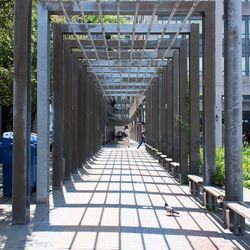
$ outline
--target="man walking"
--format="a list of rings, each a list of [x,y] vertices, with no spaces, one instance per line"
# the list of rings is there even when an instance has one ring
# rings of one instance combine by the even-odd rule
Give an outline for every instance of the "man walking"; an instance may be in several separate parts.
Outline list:
[[[143,143],[145,143],[145,131],[143,130],[142,129],[140,142],[137,148],[138,150],[139,148],[142,144]]]

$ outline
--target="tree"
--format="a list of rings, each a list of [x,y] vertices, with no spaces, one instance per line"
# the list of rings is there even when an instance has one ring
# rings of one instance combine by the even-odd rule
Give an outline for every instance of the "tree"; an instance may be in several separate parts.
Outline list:
[[[2,106],[4,110],[4,120],[5,122],[4,129],[8,130],[12,129],[12,117],[13,95],[13,54],[14,34],[13,30],[14,22],[14,0],[0,0],[0,24],[1,22],[0,31],[0,90],[0,106]],[[37,87],[37,0],[32,0],[32,74],[31,78],[32,94],[32,120],[33,122],[36,115]],[[66,23],[66,18],[63,16],[51,16],[51,22],[62,23]],[[104,23],[117,23],[117,16],[103,16]],[[100,16],[87,16],[87,23],[100,23]],[[73,16],[72,20],[80,23],[84,22],[82,16]],[[120,23],[126,23],[127,21],[126,17],[120,15]]]
[[[2,106],[4,111],[4,129],[8,130],[12,129],[12,117],[13,95],[13,74],[14,72],[13,67],[14,35],[14,0],[1,0],[0,5],[0,24],[1,22],[0,31],[0,90],[0,106]],[[37,51],[36,47],[37,41],[37,16],[36,5],[37,0],[33,0],[32,17],[32,75],[31,79],[32,83],[32,120],[34,119],[36,111],[36,90],[37,76],[36,57]]]

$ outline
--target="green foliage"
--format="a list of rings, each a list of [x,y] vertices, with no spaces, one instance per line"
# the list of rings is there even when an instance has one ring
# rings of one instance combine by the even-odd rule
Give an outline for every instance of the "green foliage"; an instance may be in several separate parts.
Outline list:
[[[0,24],[1,22],[0,29],[0,85],[0,105],[7,107],[12,107],[12,100],[13,70],[13,27],[14,5],[13,1],[2,0],[0,4]]]
[[[1,22],[0,31],[0,91],[0,105],[11,109],[13,104],[13,62],[13,54],[14,34],[13,30],[14,24],[14,0],[0,0],[0,24]],[[32,3],[32,74],[31,78],[32,88],[32,113],[34,113],[36,108],[37,72],[37,0],[33,0]],[[115,16],[103,15],[103,23],[117,23],[117,17]],[[51,16],[51,22],[60,23],[66,23],[66,18],[63,16]],[[90,16],[92,15],[86,17],[88,23],[100,23],[100,16]],[[72,16],[72,22],[76,22],[83,23],[83,16]],[[119,22],[122,24],[129,22],[126,16],[120,16]]]
[[[219,186],[224,186],[225,184],[225,171],[224,152],[224,147],[220,147],[216,148],[216,171],[215,184]],[[249,146],[247,147],[243,147],[242,157],[243,167],[243,183],[244,187],[249,188],[250,188],[250,148]],[[202,172],[203,166],[203,151],[201,147],[200,150],[200,168]]]
[[[224,186],[225,184],[225,176],[224,159],[224,149],[223,147],[219,147],[217,148],[216,149],[216,171],[215,184],[219,186]]]
[[[0,55],[1,53],[0,62],[0,105],[11,109],[13,104],[13,72],[14,74],[13,65],[13,60],[14,38],[14,34],[13,30],[14,24],[14,0],[2,0],[0,4],[0,21],[1,25],[0,28]],[[36,94],[37,72],[36,68],[37,62],[36,57],[37,51],[36,47],[37,41],[37,11],[36,9],[37,1],[33,0],[32,17],[32,75],[31,79],[32,83],[32,103],[34,109],[36,102]]]
[[[244,147],[243,150],[243,156],[242,154],[243,160],[243,174],[244,186],[248,188],[250,188],[250,147]]]
[[[187,121],[180,115],[176,115],[176,118],[175,116],[176,121],[180,123],[181,128],[185,129],[187,132],[189,129],[189,125],[188,121]]]

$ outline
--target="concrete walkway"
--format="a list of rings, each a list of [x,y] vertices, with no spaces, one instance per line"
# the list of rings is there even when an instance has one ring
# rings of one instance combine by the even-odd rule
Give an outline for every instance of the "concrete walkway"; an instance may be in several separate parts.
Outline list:
[[[224,229],[220,219],[220,215],[206,211],[200,204],[188,191],[188,187],[177,184],[142,147],[138,151],[134,143],[127,149],[121,147],[104,147],[88,166],[79,170],[73,177],[71,181],[65,183],[64,189],[51,192],[49,205],[35,204],[31,205],[31,224],[24,226],[12,226],[10,214],[11,208],[11,203],[0,204],[0,249],[7,249],[125,249],[137,250],[144,249],[151,249],[155,250],[164,249],[250,249],[250,231],[241,237],[235,236],[229,231]],[[167,216],[163,208],[165,200],[181,214],[178,216]]]

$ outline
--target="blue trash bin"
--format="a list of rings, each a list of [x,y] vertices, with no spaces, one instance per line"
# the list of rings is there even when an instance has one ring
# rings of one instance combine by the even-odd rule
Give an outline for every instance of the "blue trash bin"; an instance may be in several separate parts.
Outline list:
[[[11,196],[12,192],[12,144],[8,143],[2,144],[4,143],[0,143],[0,163],[4,164],[3,165],[3,173],[2,171],[3,177],[3,195],[6,196]]]
[[[0,161],[3,165],[3,195],[5,196],[9,196],[9,198],[12,194],[12,159],[13,139],[13,133],[11,132],[5,132],[2,139],[2,143],[0,143]],[[37,156],[37,137],[32,139],[31,140],[31,186],[32,190],[35,190],[36,186]]]

